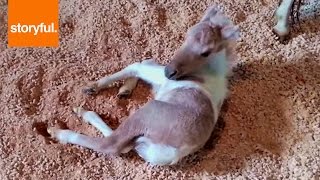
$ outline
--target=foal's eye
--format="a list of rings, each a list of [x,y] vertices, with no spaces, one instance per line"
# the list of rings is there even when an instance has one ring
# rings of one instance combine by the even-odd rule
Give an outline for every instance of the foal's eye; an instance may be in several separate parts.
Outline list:
[[[202,57],[208,57],[210,55],[210,51],[206,51],[200,54]]]

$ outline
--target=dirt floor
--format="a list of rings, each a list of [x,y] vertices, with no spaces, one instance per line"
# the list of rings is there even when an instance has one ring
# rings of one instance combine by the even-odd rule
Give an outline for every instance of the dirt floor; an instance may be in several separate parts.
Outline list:
[[[60,0],[60,47],[56,49],[48,48],[7,49],[6,0],[0,0],[0,128],[0,180],[16,179],[156,179],[320,179],[320,34],[319,19],[312,18],[301,24],[301,29],[295,29],[289,41],[285,44],[278,43],[270,30],[275,21],[271,18],[278,3],[276,0],[203,1],[188,0],[184,1],[120,0],[105,1],[97,0]],[[204,149],[173,167],[153,167],[144,162],[134,153],[119,157],[104,155],[76,146],[59,144],[47,138],[46,127],[59,124],[82,133],[94,136],[102,136],[93,127],[83,122],[72,114],[71,107],[85,103],[87,107],[99,113],[109,125],[115,128],[129,112],[141,106],[151,97],[147,86],[141,82],[130,99],[116,99],[117,88],[111,88],[94,97],[84,96],[80,90],[87,82],[115,72],[136,61],[151,57],[156,58],[159,63],[167,63],[183,39],[187,29],[201,18],[204,10],[212,3],[218,3],[223,6],[225,11],[240,27],[242,32],[237,49],[239,60],[231,81],[229,98],[225,105],[213,139]]]

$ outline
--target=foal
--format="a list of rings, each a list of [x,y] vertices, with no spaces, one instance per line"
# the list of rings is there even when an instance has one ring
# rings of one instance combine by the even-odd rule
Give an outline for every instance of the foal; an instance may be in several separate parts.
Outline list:
[[[79,116],[102,132],[105,138],[91,137],[77,133],[73,131],[54,128],[49,128],[48,131],[51,135],[62,143],[68,143],[83,146],[103,153],[116,155],[127,152],[133,149],[146,161],[154,165],[171,165],[176,163],[182,158],[202,148],[211,135],[218,117],[220,109],[227,94],[227,77],[233,49],[231,43],[239,37],[239,29],[215,7],[210,7],[205,13],[201,21],[189,29],[184,42],[174,55],[171,62],[166,66],[159,65],[154,60],[146,60],[132,64],[118,72],[92,83],[83,90],[86,94],[94,94],[119,80],[127,79],[119,91],[119,95],[130,94],[135,87],[138,79],[151,83],[155,98],[131,115],[115,130],[110,129],[95,112],[86,110],[81,107],[73,108]]]

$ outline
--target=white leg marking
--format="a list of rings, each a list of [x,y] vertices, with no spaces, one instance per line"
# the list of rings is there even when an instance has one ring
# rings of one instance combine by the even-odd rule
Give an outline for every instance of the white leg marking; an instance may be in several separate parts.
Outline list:
[[[88,111],[84,109],[81,107],[77,107],[72,110],[80,117],[82,117],[85,122],[89,123],[99,130],[102,134],[106,137],[111,135],[113,131],[101,118],[98,114],[92,111]]]
[[[60,143],[64,144],[76,142],[79,134],[70,130],[64,130],[56,128],[49,128],[48,131],[51,136],[57,139]]]
[[[127,79],[126,79],[124,83],[121,87],[118,92],[118,96],[127,96],[131,94],[133,90],[136,86],[138,81],[138,78],[132,77]]]
[[[124,69],[109,76],[103,77],[88,88],[84,89],[90,94],[98,91],[102,89],[106,88],[111,85],[115,82],[121,80],[129,78],[138,78],[143,80],[149,83],[153,86],[158,86],[164,83],[167,79],[164,73],[164,68],[166,67],[157,64],[152,60],[146,60],[140,63],[134,63],[125,68]],[[130,87],[134,86],[135,82],[136,81],[129,81]]]
[[[83,119],[92,125],[100,131],[106,137],[111,135],[113,131],[110,127],[106,125],[102,119],[100,118],[98,114],[92,111],[88,111],[83,114]]]
[[[146,60],[141,63],[128,66],[128,67],[130,70],[135,72],[136,76],[137,77],[148,83],[149,83],[153,86],[158,86],[164,84],[165,81],[167,81],[167,79],[165,76],[164,71],[165,67],[157,64],[154,62],[150,60]]]
[[[101,89],[108,87],[108,86],[113,84],[114,82],[136,76],[136,72],[135,71],[134,72],[132,67],[136,66],[141,63],[136,63],[132,64],[120,71],[113,74],[109,76],[104,77],[98,80],[97,82],[97,86]]]
[[[80,134],[70,130],[65,130],[54,128],[48,128],[48,131],[52,137],[57,139],[60,143],[64,143],[64,144],[68,143],[85,147],[99,152],[103,152],[104,149],[101,149],[103,146],[104,141],[105,143],[105,139],[103,138],[90,137],[85,135]]]
[[[276,33],[280,36],[284,36],[288,34],[289,33],[288,20],[291,6],[293,5],[293,1],[295,0],[283,0],[283,1],[280,5],[276,11],[277,24],[275,25],[274,29]]]

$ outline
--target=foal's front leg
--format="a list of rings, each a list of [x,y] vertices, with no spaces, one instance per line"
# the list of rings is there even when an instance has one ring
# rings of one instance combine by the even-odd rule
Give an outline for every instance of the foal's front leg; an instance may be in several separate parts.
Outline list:
[[[84,88],[83,92],[87,94],[94,94],[98,93],[102,89],[106,88],[115,82],[120,80],[127,79],[124,84],[120,89],[118,95],[127,95],[131,93],[132,89],[134,89],[137,83],[138,79],[141,79],[149,83],[154,87],[154,86],[158,86],[162,84],[166,81],[166,78],[164,74],[164,66],[159,65],[157,64],[152,60],[146,60],[140,63],[136,63],[132,64],[120,71],[116,73],[109,76],[104,77],[101,79],[95,82],[91,83],[88,87]]]
[[[131,66],[133,66],[136,64],[131,64],[133,65],[130,65],[124,69],[109,76],[106,76],[100,79],[99,80],[89,84],[88,86],[83,89],[83,91],[84,93],[92,95],[92,94],[96,94],[103,89],[104,89],[113,84],[114,82],[132,77],[134,77],[134,71],[131,70]]]
[[[136,86],[138,81],[138,78],[134,77],[129,77],[131,78],[126,79],[124,83],[120,88],[117,95],[119,97],[126,97],[130,95],[131,95],[131,94],[133,90]]]

